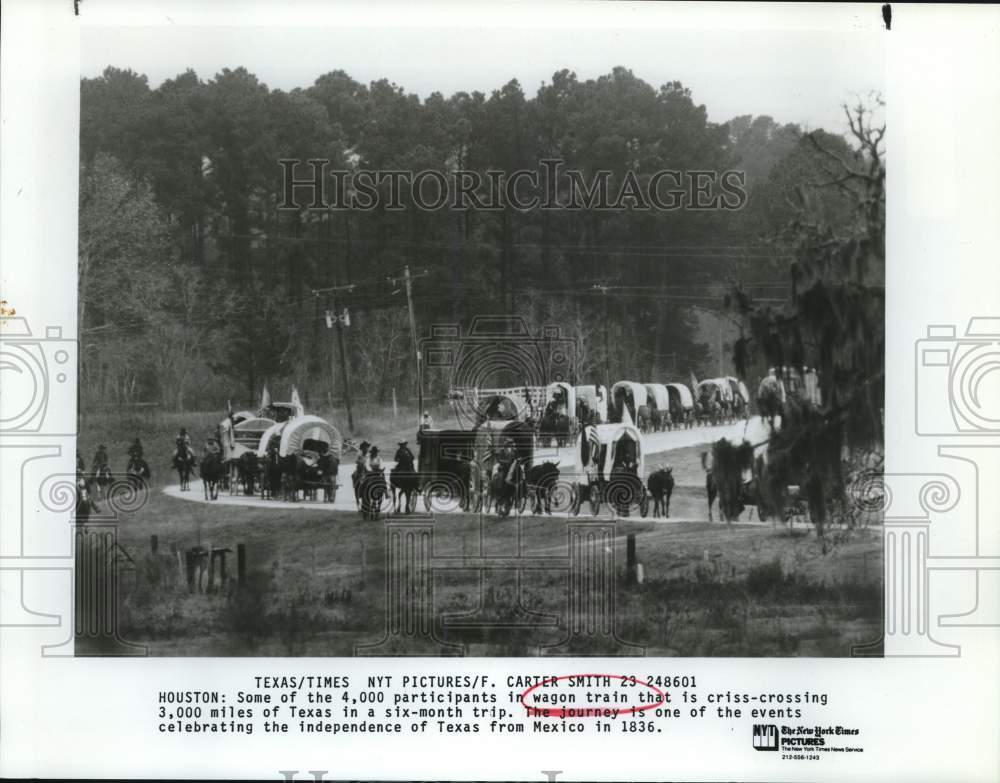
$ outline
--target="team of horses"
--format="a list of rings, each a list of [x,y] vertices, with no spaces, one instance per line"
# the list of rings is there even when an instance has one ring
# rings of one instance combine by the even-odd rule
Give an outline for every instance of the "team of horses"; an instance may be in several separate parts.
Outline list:
[[[337,472],[339,468],[339,458],[332,454],[307,451],[281,456],[277,448],[271,447],[263,457],[249,450],[233,460],[226,461],[218,452],[205,453],[199,463],[191,449],[175,451],[172,462],[179,476],[181,491],[188,491],[196,465],[202,480],[205,500],[218,500],[220,489],[225,488],[250,496],[259,494],[262,499],[280,499],[291,501],[300,499],[317,500],[322,492],[323,502],[334,502]]]

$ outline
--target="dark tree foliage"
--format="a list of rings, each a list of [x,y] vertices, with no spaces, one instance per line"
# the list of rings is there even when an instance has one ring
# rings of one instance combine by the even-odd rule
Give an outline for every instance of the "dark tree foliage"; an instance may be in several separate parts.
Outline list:
[[[794,212],[786,197],[816,174],[828,151],[854,165],[849,146],[837,136],[821,135],[822,150],[807,148],[798,129],[761,116],[716,125],[680,82],[651,86],[624,67],[585,82],[564,69],[530,96],[516,80],[485,93],[432,94],[423,100],[385,79],[363,85],[339,69],[320,76],[308,89],[273,90],[244,68],[226,69],[206,81],[190,70],[151,89],[145,76],[109,67],[101,76],[81,82],[81,179],[100,183],[101,170],[121,171],[158,213],[141,217],[168,241],[134,256],[162,291],[162,302],[144,303],[143,322],[169,322],[185,357],[172,356],[170,384],[153,361],[159,345],[135,346],[134,356],[152,365],[137,377],[129,399],[211,407],[248,396],[266,381],[274,389],[296,382],[308,402],[341,398],[333,331],[326,328],[324,310],[349,308],[352,322],[344,337],[356,398],[384,399],[393,388],[402,400],[414,394],[414,362],[403,293],[386,279],[398,276],[404,265],[429,273],[414,284],[414,308],[419,333],[440,322],[464,324],[481,313],[520,314],[535,328],[556,321],[577,345],[577,382],[602,381],[606,365],[614,379],[663,382],[714,373],[718,358],[707,349],[690,305],[721,308],[727,281],[741,283],[748,294],[785,281],[784,261],[795,245],[763,245],[764,227],[786,224]],[[631,173],[643,184],[658,170],[747,170],[750,199],[742,212],[675,210],[392,210],[384,202],[370,211],[279,210],[282,158],[328,159],[331,169],[431,169],[442,172],[538,169],[541,158],[560,158],[588,184],[599,170],[611,171],[607,189],[614,195]],[[99,278],[114,271],[117,257],[100,258],[100,244],[87,248],[87,303],[81,326],[94,357],[107,353],[131,329],[125,310],[99,296],[117,284]],[[425,394],[440,399],[445,394],[445,375],[427,373]],[[102,230],[99,214],[81,212],[81,236]],[[563,203],[569,197],[564,180],[553,195]],[[335,296],[313,291],[353,285]],[[838,214],[833,201],[828,222],[837,226]],[[104,399],[96,389],[84,402]]]
[[[784,406],[781,429],[771,435],[767,483],[769,487],[799,484],[805,493],[813,520],[821,529],[829,502],[843,500],[845,476],[859,453],[882,452],[884,399],[884,345],[885,203],[884,126],[873,127],[870,110],[861,105],[845,110],[856,145],[846,151],[819,132],[805,136],[799,146],[800,156],[811,156],[810,168],[818,167],[817,176],[802,181],[795,189],[795,214],[778,237],[795,254],[789,270],[791,297],[783,307],[758,306],[750,295],[737,286],[728,301],[746,321],[750,336],[737,344],[734,360],[738,368],[747,368],[757,355],[774,368],[816,368],[821,394],[821,405],[793,397]],[[838,198],[854,207],[848,221]]]

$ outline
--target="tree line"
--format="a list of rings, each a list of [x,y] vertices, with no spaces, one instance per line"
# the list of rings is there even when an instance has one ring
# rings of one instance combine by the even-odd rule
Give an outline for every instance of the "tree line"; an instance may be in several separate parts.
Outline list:
[[[252,403],[266,381],[273,390],[295,382],[310,405],[334,403],[342,396],[335,341],[325,319],[327,310],[350,311],[344,347],[356,397],[383,402],[415,395],[415,373],[405,291],[392,281],[405,266],[428,273],[413,284],[413,304],[419,333],[436,323],[467,325],[475,314],[520,314],[537,333],[543,324],[556,323],[577,346],[575,374],[579,383],[627,378],[662,382],[716,374],[710,337],[700,333],[694,307],[723,310],[727,292],[735,287],[760,305],[790,300],[793,284],[788,271],[804,251],[802,192],[808,188],[811,219],[836,233],[848,234],[857,223],[857,194],[838,187],[822,187],[831,155],[850,162],[866,152],[840,135],[748,115],[717,124],[679,81],[653,87],[624,67],[587,81],[563,69],[529,96],[516,80],[491,91],[417,96],[385,79],[362,85],[341,70],[320,75],[308,89],[273,90],[244,68],[225,69],[206,81],[190,70],[153,88],[144,75],[110,66],[99,77],[82,79],[79,287],[82,405],[154,402],[179,411]],[[369,211],[278,210],[283,193],[281,159],[326,159],[337,169],[473,171],[537,169],[542,159],[558,159],[587,178],[610,170],[612,188],[631,175],[646,183],[657,171],[744,171],[748,199],[741,210],[389,210],[384,203]],[[775,354],[759,349],[736,357],[751,383]],[[425,397],[444,398],[446,373],[427,373]]]

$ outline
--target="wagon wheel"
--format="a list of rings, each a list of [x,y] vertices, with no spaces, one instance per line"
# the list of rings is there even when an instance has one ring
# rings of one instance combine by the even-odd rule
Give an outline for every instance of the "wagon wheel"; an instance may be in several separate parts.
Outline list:
[[[527,507],[528,496],[527,487],[521,488],[517,488],[516,507],[518,515],[522,515]]]
[[[600,513],[601,501],[600,493],[599,489],[591,485],[589,491],[589,495],[588,499],[592,515],[596,516]]]
[[[649,494],[644,488],[639,503],[640,516],[644,518],[649,514],[650,502]]]
[[[582,499],[579,485],[574,486],[574,487],[569,510],[571,515],[575,517],[579,515]]]

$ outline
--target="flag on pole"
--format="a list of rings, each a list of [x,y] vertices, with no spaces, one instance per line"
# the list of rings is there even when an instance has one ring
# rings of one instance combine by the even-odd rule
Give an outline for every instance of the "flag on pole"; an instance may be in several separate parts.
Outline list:
[[[692,394],[696,395],[697,390],[698,386],[698,382],[692,370],[690,373],[690,382]]]
[[[296,408],[298,415],[303,415],[304,409],[300,399],[299,394],[296,387],[293,384],[291,392],[291,402],[292,406]]]
[[[261,403],[261,410],[268,408],[271,404],[271,398],[265,382],[262,390]]]

